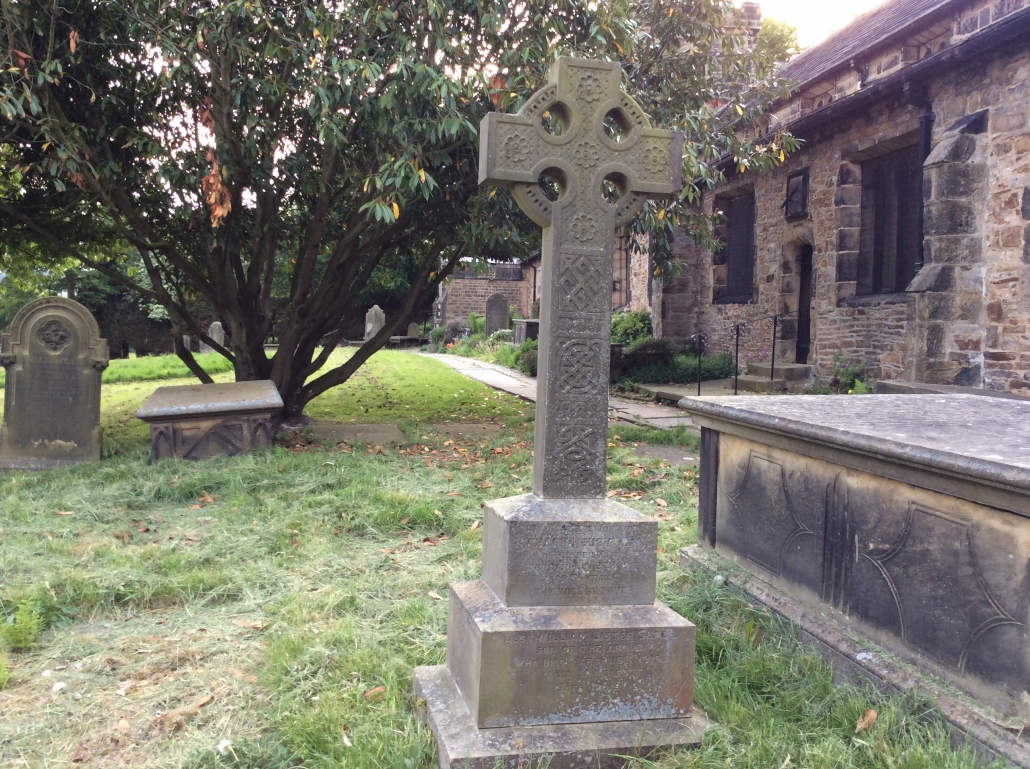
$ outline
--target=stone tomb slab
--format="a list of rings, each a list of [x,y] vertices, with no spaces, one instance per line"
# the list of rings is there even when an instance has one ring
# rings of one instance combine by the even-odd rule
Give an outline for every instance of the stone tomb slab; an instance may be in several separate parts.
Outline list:
[[[258,381],[179,386],[158,388],[137,411],[136,416],[150,425],[152,461],[176,457],[197,460],[219,455],[238,455],[259,447],[271,446],[274,427],[283,409],[283,402],[272,381]]]
[[[490,501],[484,505],[483,579],[501,601],[509,607],[542,606],[648,605],[655,602],[655,575],[657,554],[657,523],[626,506],[609,499],[566,500],[541,500],[530,493],[520,496]]]
[[[107,341],[101,338],[97,322],[84,306],[60,296],[31,301],[15,316],[10,334],[4,335],[0,361],[6,369],[5,406],[0,434],[0,468],[42,469],[101,459],[102,433],[100,422],[101,377],[109,358]]]
[[[570,607],[557,610],[545,607],[506,608],[483,581],[452,584],[449,612],[447,666],[480,729],[509,726],[682,718],[689,714],[693,703],[695,626],[664,605]]]
[[[660,746],[682,746],[699,744],[710,723],[705,713],[696,707],[684,718],[649,721],[635,720],[631,721],[508,727],[479,730],[446,666],[418,667],[414,673],[415,693],[419,703],[419,715],[429,724],[438,747],[438,765],[444,769],[526,769],[543,765],[550,769],[617,769],[626,765],[625,756],[645,756]]]
[[[791,396],[720,399],[686,399],[682,404],[702,427],[698,542],[735,562],[771,586],[808,605],[839,617],[851,628],[1005,714],[1027,716],[1022,693],[1030,690],[1030,594],[1026,588],[1030,575],[1030,402],[962,395],[873,395],[869,396]]]

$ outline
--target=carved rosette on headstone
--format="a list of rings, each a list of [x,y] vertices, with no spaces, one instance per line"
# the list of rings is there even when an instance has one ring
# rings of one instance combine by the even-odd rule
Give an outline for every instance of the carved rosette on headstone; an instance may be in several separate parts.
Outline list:
[[[4,335],[1,360],[6,370],[4,422],[0,428],[0,467],[32,469],[48,468],[85,461],[97,461],[101,458],[102,430],[100,423],[101,376],[109,361],[107,341],[101,338],[97,322],[87,309],[75,301],[60,297],[49,297],[30,302],[15,316],[10,334]]]
[[[626,755],[644,753],[660,745],[697,743],[708,724],[705,715],[693,709],[694,625],[655,600],[657,522],[605,497],[612,248],[616,229],[630,220],[647,197],[669,197],[680,189],[681,135],[652,129],[641,110],[621,89],[619,65],[566,57],[553,65],[547,86],[532,97],[518,115],[488,114],[481,127],[480,183],[510,187],[521,207],[544,228],[540,344],[533,494],[485,503],[482,580],[451,586],[447,665],[415,669],[415,685],[437,742],[442,769],[512,767],[543,761],[552,768],[623,766]],[[558,181],[563,193],[554,203],[544,197],[536,181],[545,174]],[[561,119],[564,131],[554,136],[540,123],[544,111]],[[618,138],[605,133],[606,116],[619,127]]]

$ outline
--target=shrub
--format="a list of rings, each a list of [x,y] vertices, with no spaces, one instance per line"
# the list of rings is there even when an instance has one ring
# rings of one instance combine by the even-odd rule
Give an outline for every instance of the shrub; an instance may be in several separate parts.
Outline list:
[[[430,333],[430,340],[432,345],[438,347],[443,343],[446,332],[446,327],[440,325],[439,327],[433,328]]]
[[[652,336],[652,325],[650,313],[646,311],[626,312],[621,311],[612,314],[611,323],[611,342],[617,344],[630,344],[642,339]]]
[[[875,391],[863,382],[863,381],[856,379],[852,388],[848,390],[848,394],[871,394]]]
[[[830,389],[836,392],[847,392],[854,389],[856,380],[860,378],[865,372],[867,365],[864,360],[853,362],[846,361],[838,350],[834,355],[832,366],[833,376],[830,382]]]
[[[696,355],[676,354],[667,359],[643,363],[629,368],[620,382],[631,383],[667,383],[688,384],[697,382],[698,360]],[[703,356],[701,360],[701,381],[727,378],[733,376],[734,367],[732,356],[727,353],[719,356]]]
[[[527,340],[520,345],[514,358],[514,365],[524,373],[531,376],[536,376],[537,372],[538,352],[539,345],[538,340]]]
[[[671,364],[674,358],[679,352],[677,345],[669,339],[656,339],[649,337],[644,337],[623,348],[622,357],[624,367],[630,369],[641,367],[658,365],[667,366]]]
[[[481,316],[473,312],[469,317],[469,326],[471,335],[485,334],[485,316]]]
[[[489,337],[490,340],[496,342],[507,342],[509,343],[514,341],[514,331],[511,329],[503,329],[495,332]]]
[[[4,622],[0,624],[0,637],[11,651],[28,651],[37,641],[42,631],[42,616],[34,601],[26,599],[19,603],[17,611]]]

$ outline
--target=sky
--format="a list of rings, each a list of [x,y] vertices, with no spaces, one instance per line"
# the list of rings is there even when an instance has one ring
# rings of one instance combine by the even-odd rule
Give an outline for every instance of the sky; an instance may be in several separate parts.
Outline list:
[[[856,17],[880,5],[884,0],[759,0],[761,6],[763,18],[767,17],[791,24],[798,29],[800,43],[805,49],[820,42],[833,32],[843,27]]]

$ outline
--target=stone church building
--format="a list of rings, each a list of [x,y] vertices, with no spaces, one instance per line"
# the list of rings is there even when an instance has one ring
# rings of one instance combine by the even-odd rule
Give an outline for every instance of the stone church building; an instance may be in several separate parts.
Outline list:
[[[766,318],[778,314],[777,362],[808,364],[827,377],[835,357],[867,363],[867,377],[987,388],[1030,394],[1030,0],[891,0],[788,63],[784,73],[800,87],[791,98],[774,106],[769,129],[787,129],[804,142],[781,168],[764,175],[726,170],[727,181],[706,196],[705,207],[725,214],[719,231],[726,247],[716,254],[699,252],[688,237],[679,237],[674,248],[687,269],[656,294],[653,314],[662,334],[686,342],[701,331],[710,349],[730,349],[731,324],[746,323],[754,332],[742,336],[741,360],[769,361],[772,324]]]

